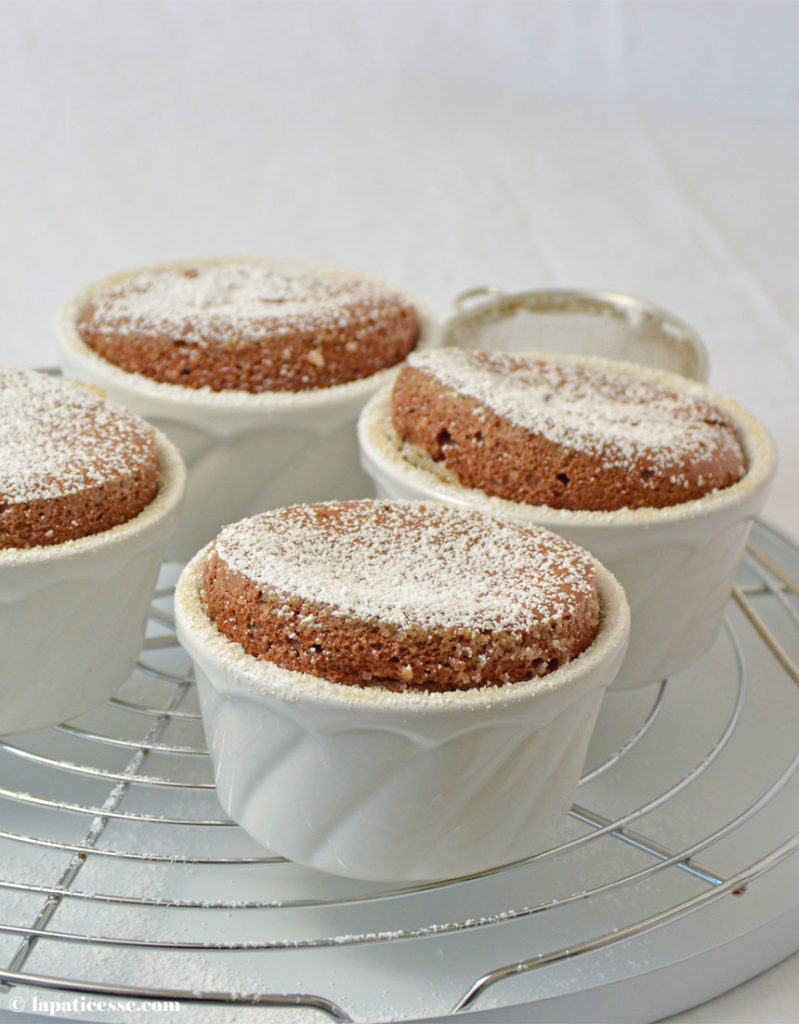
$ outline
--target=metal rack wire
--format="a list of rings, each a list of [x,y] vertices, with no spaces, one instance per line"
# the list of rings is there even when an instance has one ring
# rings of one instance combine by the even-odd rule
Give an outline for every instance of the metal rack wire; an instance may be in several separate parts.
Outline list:
[[[259,850],[218,808],[188,663],[174,638],[169,604],[174,570],[164,569],[137,673],[105,707],[50,731],[0,740],[0,1005],[10,992],[48,990],[142,1000],[175,1000],[196,1006],[251,1006],[268,1019],[283,1012],[344,1021],[454,1014],[477,1007],[529,1000],[547,988],[539,982],[600,952],[626,956],[657,930],[745,892],[799,849],[799,752],[776,735],[760,771],[738,771],[767,707],[798,702],[799,554],[789,540],[757,523],[718,647],[694,674],[711,674],[709,711],[686,722],[684,705],[697,680],[683,677],[632,697],[603,715],[577,800],[551,847],[502,868],[440,882],[396,887],[327,878]],[[352,970],[377,981],[363,982],[359,999],[342,987],[341,974]],[[713,786],[735,769],[734,795],[719,799]],[[676,765],[663,753],[678,733],[682,746]],[[646,772],[653,760],[667,768]],[[167,972],[169,984],[152,981]]]

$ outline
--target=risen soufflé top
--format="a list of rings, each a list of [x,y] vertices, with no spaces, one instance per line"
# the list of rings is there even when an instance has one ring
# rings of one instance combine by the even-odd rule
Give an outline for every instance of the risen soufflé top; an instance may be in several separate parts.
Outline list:
[[[666,507],[692,500],[736,483],[746,473],[746,462],[732,422],[723,410],[700,395],[688,380],[683,390],[591,360],[524,357],[511,354],[445,349],[412,355],[397,377],[392,393],[391,416],[406,457],[439,473],[441,467],[463,485],[511,501],[567,509],[593,511]]]
[[[254,656],[287,668],[346,685],[412,691],[445,691],[511,683],[544,675],[580,654],[594,640],[600,620],[600,604],[592,560],[582,549],[541,528],[440,505],[366,500],[300,505],[266,512],[223,528],[206,557],[202,585],[205,608],[221,633]]]
[[[172,268],[157,268],[132,275],[94,294],[77,316],[77,329],[83,341],[103,358],[129,372],[141,374],[161,382],[217,391],[238,390],[255,393],[271,391],[299,392],[354,381],[400,362],[416,345],[420,327],[413,306],[386,286],[354,276],[317,272],[284,273],[257,261],[239,260]]]
[[[153,428],[126,410],[110,403],[83,385],[27,370],[0,368],[0,549],[45,546],[100,533],[136,517],[155,497],[159,489],[160,473]]]

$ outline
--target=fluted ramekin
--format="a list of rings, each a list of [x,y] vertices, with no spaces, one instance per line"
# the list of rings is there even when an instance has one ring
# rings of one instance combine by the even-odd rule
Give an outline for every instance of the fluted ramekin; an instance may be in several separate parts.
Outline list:
[[[156,441],[161,470],[161,486],[154,500],[135,518],[101,533],[49,546],[0,549],[0,734],[33,731],[74,717],[105,701],[130,676],[140,651],[153,590],[166,545],[176,521],[185,486],[185,467],[175,447],[159,432]]]
[[[143,375],[128,372],[102,358],[83,342],[76,325],[80,312],[96,293],[146,270],[160,270],[239,261],[229,258],[178,261],[129,270],[95,282],[72,297],[60,311],[57,334],[61,366],[68,375],[102,387],[109,397],[125,405],[163,431],[177,445],[188,469],[185,509],[168,549],[168,557],[184,562],[213,537],[224,524],[270,508],[298,502],[371,496],[373,487],[359,465],[355,420],[368,399],[394,377],[394,366],[357,381],[301,392],[211,391],[155,381]],[[433,317],[414,297],[391,285],[385,285],[414,305],[420,325],[419,349],[438,344],[438,325]],[[263,259],[256,262],[284,272],[313,271],[370,280],[366,275],[350,271]]]
[[[219,800],[225,811],[262,845],[297,862],[335,874],[365,879],[412,880],[452,877],[515,860],[541,848],[573,797],[602,698],[623,657],[629,629],[629,611],[621,586],[605,568],[596,566],[602,605],[601,627],[592,645],[576,659],[542,678],[495,687],[440,693],[403,693],[342,685],[280,667],[247,654],[220,633],[202,605],[201,582],[207,547],[185,569],[176,588],[177,635],[192,659]]]
[[[777,465],[775,446],[766,428],[735,401],[698,383],[660,370],[594,358],[532,354],[539,358],[575,359],[598,368],[626,373],[715,402],[731,417],[747,461],[747,473],[737,484],[699,499],[660,509],[623,509],[611,512],[558,509],[503,500],[461,485],[454,476],[425,456],[405,450],[391,420],[391,388],[385,387],[369,402],[358,421],[362,465],[375,482],[378,497],[440,501],[454,506],[478,508],[488,513],[543,525],[588,550],[612,571],[624,588],[631,607],[632,625],[628,653],[612,689],[626,689],[656,683],[686,668],[713,645],[753,520],[764,506]]]

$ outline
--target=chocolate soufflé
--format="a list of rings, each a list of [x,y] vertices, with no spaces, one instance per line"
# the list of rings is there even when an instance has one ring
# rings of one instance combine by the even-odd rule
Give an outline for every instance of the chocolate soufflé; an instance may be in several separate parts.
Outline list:
[[[408,460],[443,466],[462,485],[511,501],[560,509],[595,511],[667,507],[696,499],[737,482],[746,474],[746,461],[729,415],[703,397],[680,392],[638,376],[573,360],[447,349],[412,355],[395,380],[391,404],[392,419]]]
[[[83,385],[27,370],[0,368],[0,549],[46,547],[102,532],[137,517],[153,500],[159,491],[160,471],[154,431],[147,423]]]
[[[366,500],[294,506],[273,510],[225,527],[208,551],[201,585],[207,614],[225,637],[240,644],[246,653],[286,668],[346,685],[404,691],[462,690],[510,683],[542,676],[580,655],[592,642],[599,627],[601,611],[592,558],[584,550],[541,528],[431,504]]]
[[[385,285],[344,273],[303,270],[292,273],[276,269],[256,260],[229,260],[142,271],[122,279],[92,296],[77,316],[77,331],[84,342],[103,358],[126,371],[166,383],[216,391],[237,390],[253,393],[275,391],[298,392],[328,387],[368,377],[403,360],[415,346],[421,329],[413,305]]]

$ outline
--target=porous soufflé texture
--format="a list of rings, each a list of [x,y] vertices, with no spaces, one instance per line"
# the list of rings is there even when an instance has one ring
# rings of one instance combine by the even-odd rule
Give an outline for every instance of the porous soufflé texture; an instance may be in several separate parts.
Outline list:
[[[445,691],[511,683],[544,675],[580,654],[594,640],[600,620],[600,603],[591,559],[582,549],[540,528],[434,505],[363,500],[294,506],[270,511],[224,528],[207,556],[203,580],[203,599],[209,615],[224,636],[239,643],[247,653],[285,668],[355,687],[377,686],[392,690]]]
[[[639,377],[573,360],[527,358],[508,354],[443,350],[413,355],[397,376],[392,393],[392,421],[411,458],[414,448],[447,467],[461,484],[507,500],[555,508],[592,511],[665,507],[689,501],[736,483],[746,472],[745,459],[730,418],[719,408],[688,390],[680,392]]]
[[[137,516],[158,495],[160,472],[153,430],[148,424],[119,406],[113,405],[85,386],[32,371],[0,368],[0,549],[48,546],[106,531]]]
[[[228,261],[138,273],[95,294],[79,313],[76,327],[83,341],[105,359],[129,372],[142,374],[157,381],[217,391],[238,390],[256,393],[271,391],[301,392],[362,379],[401,361],[415,346],[420,331],[416,314],[409,302],[387,288],[365,279],[320,273],[282,273],[256,261]]]

